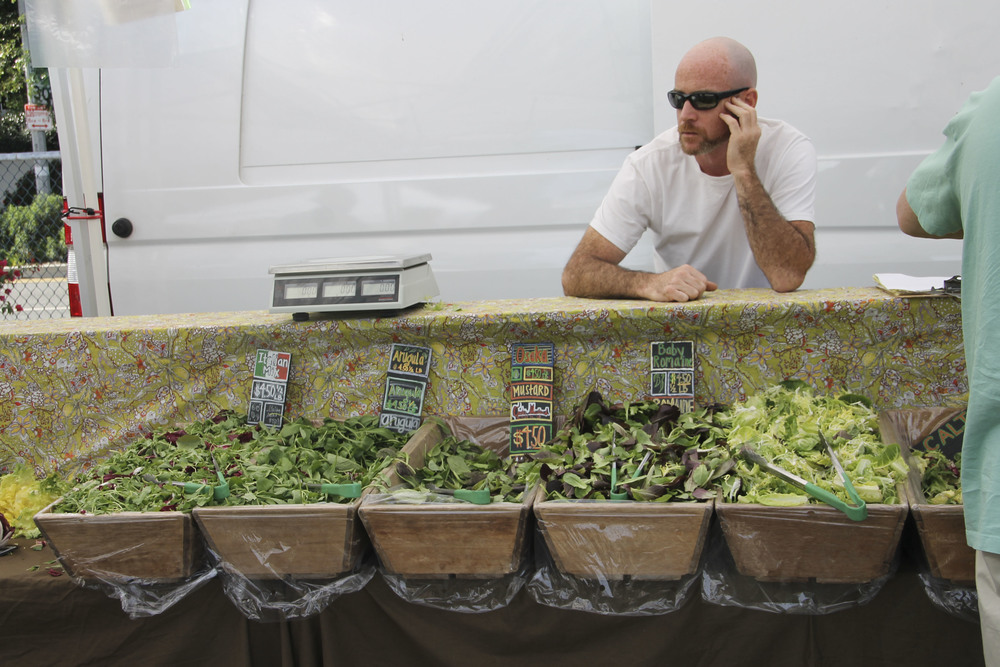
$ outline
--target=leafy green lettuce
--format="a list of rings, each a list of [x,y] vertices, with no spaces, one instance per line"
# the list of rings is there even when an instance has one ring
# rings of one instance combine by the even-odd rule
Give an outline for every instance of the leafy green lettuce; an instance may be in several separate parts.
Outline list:
[[[878,425],[878,416],[866,399],[854,395],[830,396],[816,395],[808,385],[796,380],[776,385],[747,399],[722,415],[720,419],[727,429],[729,446],[734,452],[748,445],[770,462],[849,501],[842,482],[820,440],[821,432],[831,445],[857,492],[866,503],[900,503],[898,489],[907,476],[907,468],[897,444],[887,444],[882,441]],[[741,485],[727,496],[730,501],[784,506],[814,502],[801,490],[762,470],[756,465],[740,459],[737,468]]]

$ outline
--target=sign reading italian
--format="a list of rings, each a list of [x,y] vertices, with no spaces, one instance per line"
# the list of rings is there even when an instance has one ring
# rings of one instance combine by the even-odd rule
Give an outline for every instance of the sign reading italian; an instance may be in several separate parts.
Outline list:
[[[380,417],[380,426],[401,433],[407,433],[415,430],[420,427],[423,402],[428,382],[432,349],[428,348],[399,344],[392,344],[385,388]]]
[[[684,412],[692,410],[694,402],[694,345],[692,341],[651,342],[651,352],[650,399],[674,405]]]
[[[550,343],[513,343],[511,351],[510,431],[509,451],[512,456],[519,456],[536,450],[552,438],[554,425],[554,345]]]
[[[254,365],[254,372],[247,418],[247,424],[259,424],[280,428],[282,424],[291,357],[290,353],[278,352],[267,350],[257,350]]]

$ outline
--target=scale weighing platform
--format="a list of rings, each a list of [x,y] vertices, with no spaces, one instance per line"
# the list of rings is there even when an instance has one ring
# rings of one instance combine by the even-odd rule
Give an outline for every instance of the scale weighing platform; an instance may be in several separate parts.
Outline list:
[[[439,290],[429,264],[430,254],[405,256],[377,256],[319,259],[296,264],[273,266],[268,270],[274,277],[270,312],[289,312],[297,322],[309,319],[309,313],[401,310],[429,300],[439,295]]]

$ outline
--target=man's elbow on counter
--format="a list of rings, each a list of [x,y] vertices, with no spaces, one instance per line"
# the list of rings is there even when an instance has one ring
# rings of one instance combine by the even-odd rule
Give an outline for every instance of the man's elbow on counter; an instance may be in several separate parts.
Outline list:
[[[788,273],[769,280],[772,290],[779,293],[786,293],[795,291],[801,286],[805,278],[805,272],[800,273]]]
[[[575,276],[569,264],[562,271],[561,282],[564,295],[570,297],[578,297],[582,295],[578,293],[578,287],[575,278]]]

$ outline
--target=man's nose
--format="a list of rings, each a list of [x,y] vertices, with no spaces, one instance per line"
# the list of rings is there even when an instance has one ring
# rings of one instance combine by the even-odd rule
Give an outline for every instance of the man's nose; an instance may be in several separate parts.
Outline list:
[[[685,100],[682,108],[677,111],[677,116],[679,121],[684,120],[695,120],[698,116],[697,112],[694,108],[689,100]]]

